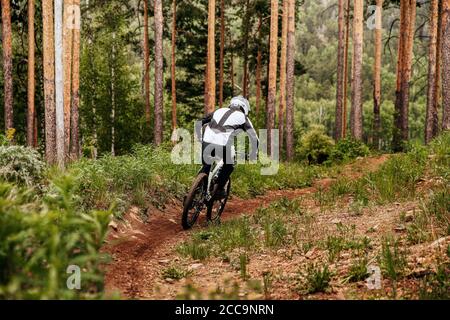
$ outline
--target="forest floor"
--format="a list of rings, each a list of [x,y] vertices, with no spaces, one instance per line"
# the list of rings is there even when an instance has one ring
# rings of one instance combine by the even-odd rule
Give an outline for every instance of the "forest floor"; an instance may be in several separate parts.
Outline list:
[[[233,197],[228,203],[222,219],[222,227],[208,227],[202,218],[192,231],[182,231],[180,220],[181,204],[174,201],[162,211],[156,208],[149,208],[144,216],[137,207],[131,208],[121,221],[113,222],[104,249],[112,258],[106,269],[105,286],[107,294],[119,293],[121,297],[134,299],[215,298],[256,299],[325,299],[418,298],[422,280],[437,269],[437,262],[448,259],[446,251],[450,242],[450,237],[435,239],[412,246],[405,241],[407,226],[421,205],[417,199],[385,204],[355,207],[351,196],[346,196],[330,205],[321,205],[321,195],[336,181],[335,177],[315,180],[312,187],[294,190],[276,190],[248,200]],[[367,274],[366,265],[381,265],[380,256],[386,256],[383,246],[386,236],[392,236],[400,239],[398,244],[402,252],[408,252],[405,259],[405,271],[402,276],[380,277],[381,288],[369,289],[366,283]],[[202,245],[191,241],[202,237],[206,240],[217,235],[219,230],[234,220],[241,224],[249,224],[251,232],[256,233],[251,244],[224,247],[218,254],[201,255]],[[273,205],[290,216],[280,228],[286,239],[282,245],[267,247],[258,243],[267,239],[268,229],[255,227],[263,210]],[[382,155],[357,160],[342,167],[338,176],[354,181],[367,173],[378,169],[390,156]],[[392,269],[398,264],[396,241],[392,257],[386,257],[393,264]],[[192,249],[191,255],[181,254],[183,247]],[[223,236],[221,241],[241,241]],[[230,228],[224,232],[235,233],[241,231]],[[278,221],[279,213],[275,213],[272,221]],[[290,233],[284,229],[291,230],[294,225],[296,232]]]

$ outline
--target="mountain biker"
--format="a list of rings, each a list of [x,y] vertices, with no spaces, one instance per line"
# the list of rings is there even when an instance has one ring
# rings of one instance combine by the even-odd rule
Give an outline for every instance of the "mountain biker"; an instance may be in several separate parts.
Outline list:
[[[208,174],[210,172],[214,157],[216,157],[224,160],[224,166],[219,174],[217,183],[218,187],[213,193],[214,197],[226,197],[226,192],[224,188],[230,176],[234,169],[235,162],[234,157],[234,137],[242,132],[246,132],[250,139],[251,152],[248,158],[253,161],[257,159],[259,140],[252,123],[248,117],[250,110],[250,105],[248,100],[241,96],[237,96],[232,98],[229,106],[218,109],[214,112],[207,115],[201,120],[204,131],[202,138],[202,163],[203,165],[202,172]]]

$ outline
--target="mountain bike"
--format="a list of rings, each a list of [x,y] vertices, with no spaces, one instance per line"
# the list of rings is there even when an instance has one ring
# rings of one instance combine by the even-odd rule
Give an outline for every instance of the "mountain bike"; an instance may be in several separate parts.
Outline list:
[[[209,174],[199,172],[183,202],[182,225],[185,230],[189,229],[194,225],[202,211],[206,208],[206,218],[209,223],[220,223],[220,219],[223,212],[229,196],[231,188],[231,179],[228,180],[224,188],[225,190],[225,197],[216,197],[216,193],[219,187],[217,181],[221,170],[224,164],[223,159],[215,159]]]

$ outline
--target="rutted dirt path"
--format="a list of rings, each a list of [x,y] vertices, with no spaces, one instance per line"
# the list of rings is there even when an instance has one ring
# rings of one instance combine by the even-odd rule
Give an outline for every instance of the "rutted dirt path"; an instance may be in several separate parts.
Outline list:
[[[175,245],[188,238],[190,233],[182,230],[180,220],[181,204],[175,201],[168,204],[163,211],[153,208],[147,210],[148,218],[145,222],[141,219],[138,208],[131,208],[125,216],[123,221],[112,224],[112,229],[108,236],[108,240],[103,250],[112,256],[112,260],[106,268],[105,284],[107,293],[119,292],[123,298],[149,298],[155,296],[155,291],[160,290],[157,284],[162,267],[161,263],[167,263],[167,260],[178,259],[171,254]],[[269,191],[264,195],[245,200],[236,198],[230,200],[223,215],[223,219],[228,219],[252,212],[258,207],[267,205],[274,201],[284,197],[292,199],[315,192],[319,188],[326,188],[334,181],[331,177],[315,181],[312,187],[293,190],[283,190]],[[339,174],[351,179],[359,177],[364,173],[376,170],[388,157],[384,155],[377,157],[361,159],[352,164],[345,166]],[[200,218],[197,228],[201,228],[205,225]],[[158,296],[165,296],[160,291]]]

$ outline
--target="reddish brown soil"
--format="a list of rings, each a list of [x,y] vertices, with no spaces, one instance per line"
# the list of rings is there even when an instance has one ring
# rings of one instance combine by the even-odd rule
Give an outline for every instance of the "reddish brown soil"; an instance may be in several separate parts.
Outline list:
[[[106,292],[110,294],[116,292],[125,298],[143,298],[151,296],[150,291],[154,290],[155,280],[161,270],[161,263],[168,263],[159,259],[167,257],[167,251],[176,244],[188,238],[190,233],[182,230],[180,220],[181,206],[180,202],[172,201],[163,211],[152,207],[147,210],[148,218],[145,222],[141,219],[138,207],[131,208],[122,221],[113,224],[107,242],[103,250],[111,255],[112,261],[107,265],[105,278]],[[244,214],[253,212],[256,208],[267,205],[274,201],[284,197],[292,199],[315,192],[319,187],[326,188],[335,180],[330,178],[325,178],[315,182],[312,187],[293,190],[283,190],[269,191],[264,195],[251,199],[245,199],[234,198],[229,201],[222,219],[230,219]],[[386,160],[387,156],[361,159],[350,165],[345,166],[339,174],[353,180],[365,173],[375,170]],[[204,228],[204,222],[201,218],[196,228]]]

